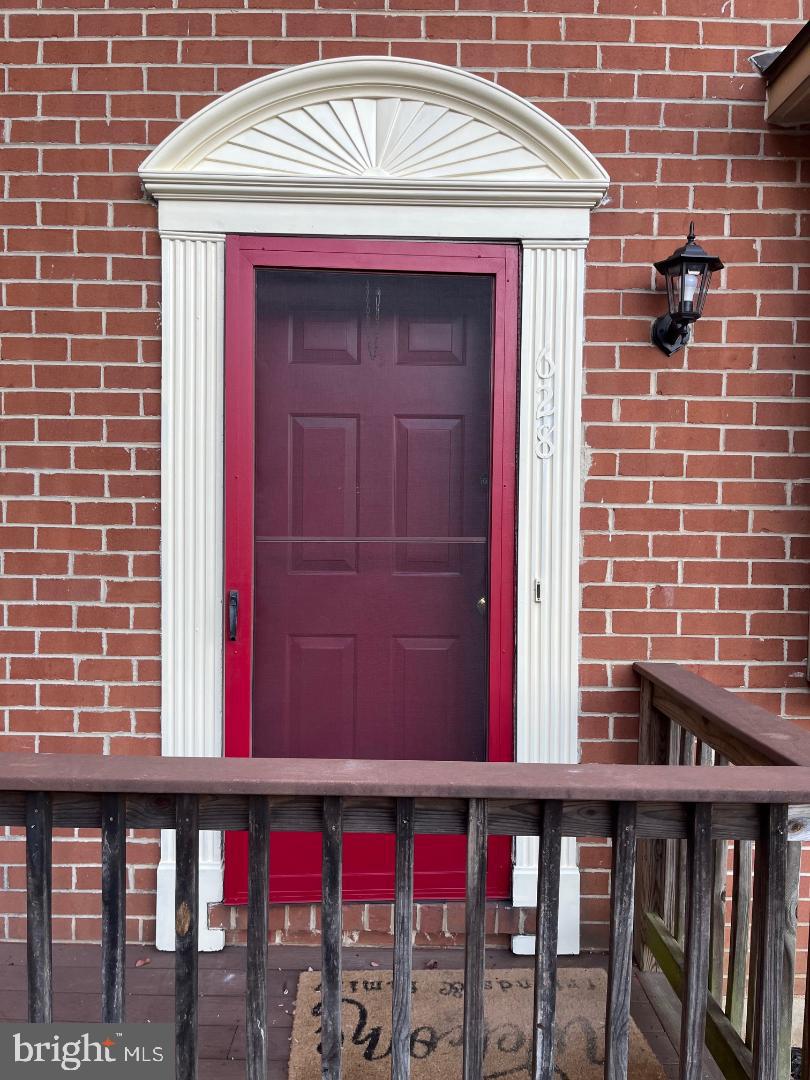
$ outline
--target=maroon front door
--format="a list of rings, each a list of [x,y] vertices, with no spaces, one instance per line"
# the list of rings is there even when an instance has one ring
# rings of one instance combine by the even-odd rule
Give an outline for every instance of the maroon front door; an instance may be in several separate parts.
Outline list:
[[[350,268],[257,268],[255,274],[255,355],[253,375],[252,642],[250,749],[258,757],[484,760],[489,756],[490,547],[492,478],[494,277],[487,274],[396,272]],[[305,833],[273,835],[271,893],[273,900],[304,901],[320,898],[320,836]],[[344,894],[347,899],[383,899],[393,892],[393,840],[388,836],[347,834],[344,849]],[[465,843],[460,837],[419,837],[416,846],[415,891],[422,899],[464,895]],[[493,843],[490,888],[495,895],[508,894],[509,846]],[[229,886],[240,867],[244,838],[233,837],[229,846]],[[242,424],[247,417],[229,412],[230,423]]]

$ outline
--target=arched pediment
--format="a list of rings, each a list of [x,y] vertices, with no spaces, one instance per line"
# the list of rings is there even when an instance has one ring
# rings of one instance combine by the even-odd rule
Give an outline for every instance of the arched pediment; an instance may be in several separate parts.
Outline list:
[[[327,196],[333,200],[375,197],[407,202],[430,194],[436,201],[512,202],[519,205],[596,205],[608,184],[607,174],[582,144],[559,124],[516,95],[466,71],[414,60],[366,57],[314,62],[267,75],[224,95],[179,126],[145,161],[140,170],[146,189],[157,196],[253,198],[260,194],[289,199],[293,191],[301,201]]]

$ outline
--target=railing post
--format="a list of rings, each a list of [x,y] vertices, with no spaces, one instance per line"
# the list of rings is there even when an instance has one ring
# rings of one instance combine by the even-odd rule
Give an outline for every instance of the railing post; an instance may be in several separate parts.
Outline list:
[[[787,879],[787,807],[783,805],[770,805],[762,808],[762,828],[757,861],[757,873],[761,875],[761,912],[758,929],[758,957],[753,1041],[754,1073],[756,1080],[780,1080],[778,1067],[779,1057],[780,1013],[782,1001],[782,968],[785,933],[785,902]]]
[[[322,877],[322,959],[321,982],[321,1048],[323,1080],[341,1080],[341,1060],[342,936],[342,846],[343,837],[342,798],[328,795],[323,800],[322,848],[323,852]]]
[[[788,842],[787,847],[787,875],[785,901],[785,924],[781,992],[781,1023],[779,1037],[779,1077],[786,1077],[790,1075],[792,1043],[793,1008],[796,971],[796,957],[798,906],[802,849],[802,842]]]
[[[30,1023],[52,1023],[52,932],[51,913],[52,891],[52,798],[47,792],[36,791],[26,794],[27,931],[28,1018]]]
[[[101,802],[102,823],[101,834],[102,881],[102,987],[101,1018],[104,1023],[122,1022],[124,1018],[126,919],[126,798],[116,794],[103,794]]]
[[[181,794],[176,797],[176,872],[175,895],[175,972],[176,1080],[196,1080],[198,1048],[198,949],[199,861],[199,803],[197,795]]]
[[[249,797],[248,820],[248,904],[246,976],[246,1080],[266,1080],[267,1070],[267,974],[268,940],[269,864],[269,838],[270,806],[267,796],[257,795]]]
[[[480,1080],[483,1074],[484,1048],[484,994],[487,840],[487,804],[485,799],[470,799],[468,808],[466,908],[465,933],[465,969],[463,1025],[463,1080]]]

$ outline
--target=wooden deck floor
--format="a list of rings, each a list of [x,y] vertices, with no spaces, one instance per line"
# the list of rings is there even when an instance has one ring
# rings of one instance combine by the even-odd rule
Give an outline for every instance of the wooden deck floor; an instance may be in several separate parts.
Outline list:
[[[245,1034],[244,1020],[245,948],[229,947],[221,952],[200,955],[200,1080],[241,1080],[244,1076]],[[285,1080],[298,973],[320,965],[320,950],[309,947],[279,946],[270,948],[268,987],[270,1077],[274,1080]],[[92,945],[54,945],[54,1020],[94,1022],[100,1018],[100,948]],[[154,948],[130,947],[127,954],[126,1020],[133,1021],[173,1022],[174,954],[157,952]],[[0,944],[0,1021],[24,1021],[26,1017],[26,957],[24,944]],[[654,1007],[640,980],[634,977],[632,1014],[671,1078],[677,1075],[676,1033],[664,1029],[660,1002]],[[456,949],[418,949],[414,953],[414,968],[418,970],[428,966],[454,971],[463,967],[463,951]],[[381,970],[390,969],[391,951],[386,949],[344,949],[344,968],[357,970],[379,965]],[[532,967],[533,959],[498,950],[487,950],[488,968]],[[603,957],[561,958],[561,965],[602,967]],[[136,966],[137,960],[149,962]]]

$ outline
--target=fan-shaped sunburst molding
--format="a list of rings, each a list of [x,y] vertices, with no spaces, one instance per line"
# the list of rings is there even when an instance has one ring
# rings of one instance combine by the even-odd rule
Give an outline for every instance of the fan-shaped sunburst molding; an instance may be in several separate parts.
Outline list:
[[[424,195],[424,190],[474,191],[477,197],[509,191],[524,205],[566,201],[570,205],[593,205],[600,200],[609,179],[597,161],[572,135],[546,115],[512,93],[470,73],[429,63],[368,57],[316,62],[268,75],[227,94],[185,122],[146,159],[140,171],[147,189],[157,195],[241,197],[260,190],[289,197],[291,186],[301,200],[327,188],[329,193],[390,190],[401,197]]]

